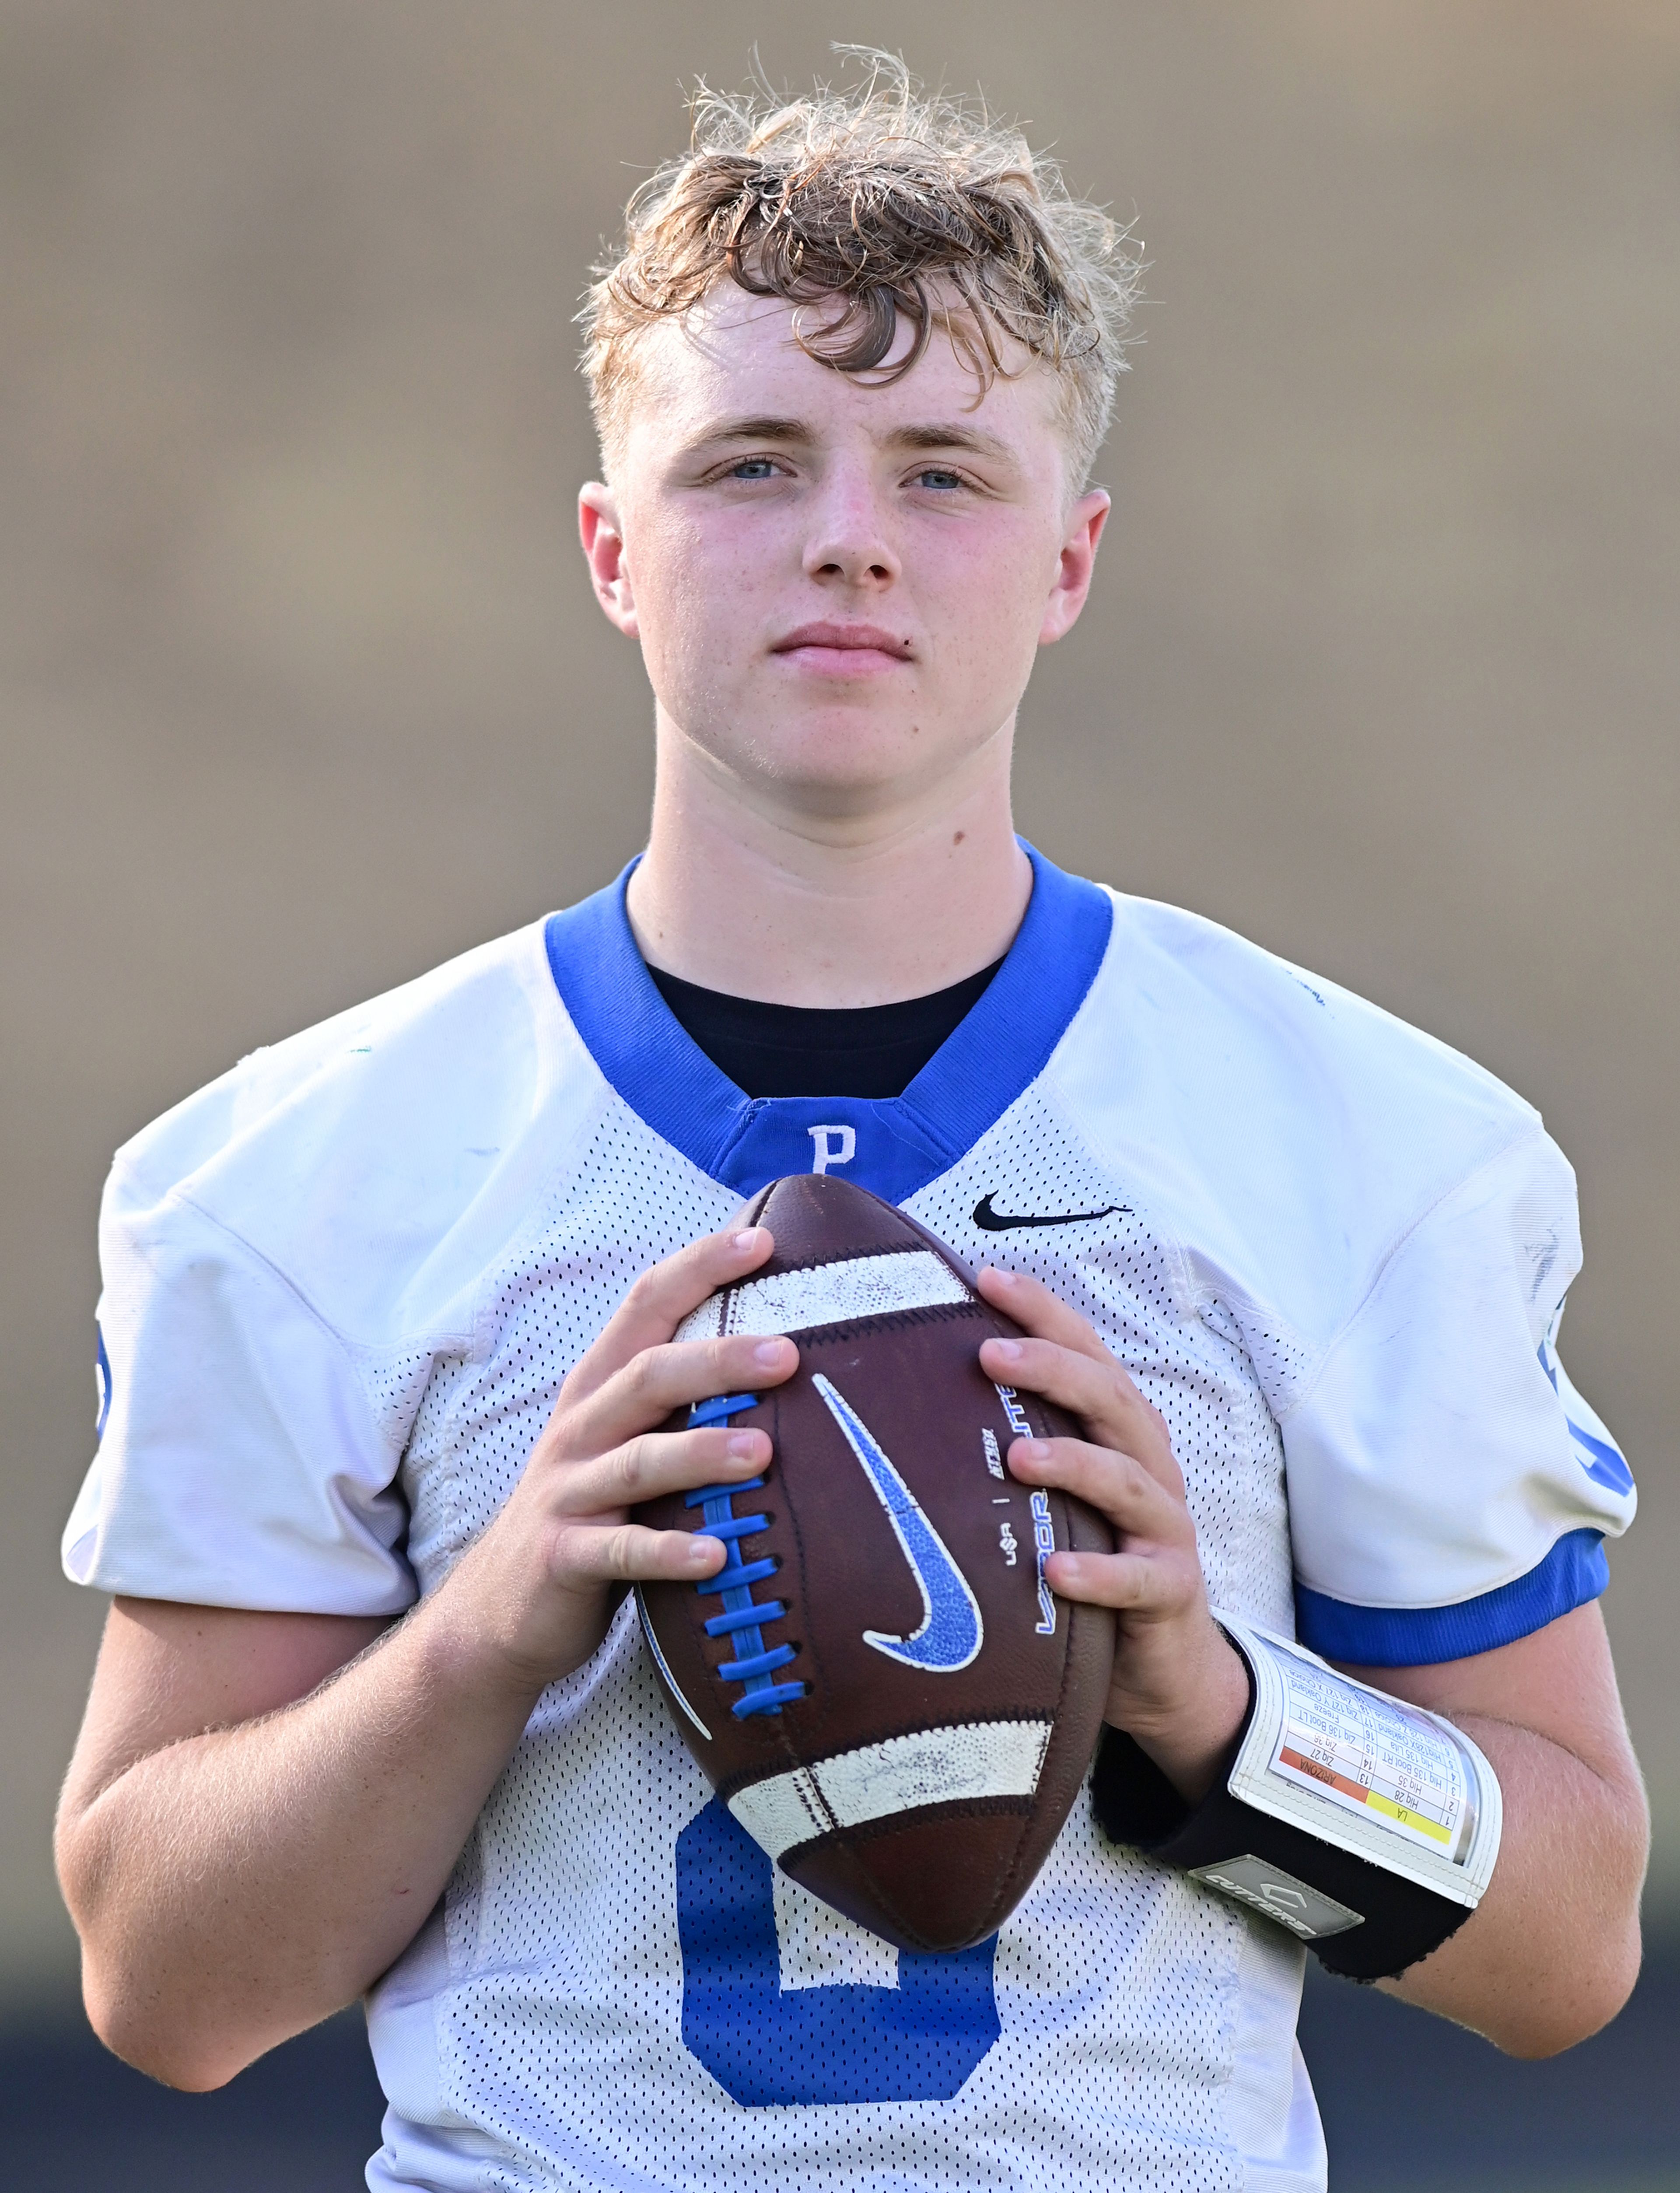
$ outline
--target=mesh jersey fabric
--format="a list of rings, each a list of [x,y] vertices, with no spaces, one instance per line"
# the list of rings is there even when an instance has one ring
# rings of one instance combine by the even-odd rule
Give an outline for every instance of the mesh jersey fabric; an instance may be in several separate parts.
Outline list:
[[[1626,1527],[1633,1503],[1625,1463],[1556,1360],[1556,1319],[1579,1258],[1569,1171],[1528,1108],[1454,1053],[1190,915],[1098,893],[1035,860],[1035,896],[1016,946],[979,1005],[899,1101],[750,1102],[693,1050],[639,965],[614,891],[247,1062],[119,1153],[103,1216],[107,1412],[99,1455],[66,1535],[70,1572],[105,1589],[237,1606],[391,1612],[434,1589],[508,1495],[563,1378],[641,1268],[733,1214],[753,1159],[856,1166],[967,1256],[1033,1271],[1093,1320],[1169,1421],[1215,1603],[1276,1629],[1338,1620],[1397,1662],[1519,1636],[1603,1581],[1580,1545]],[[940,1973],[894,1954],[753,1860],[671,1726],[627,1603],[593,1659],[545,1693],[461,1859],[440,1913],[373,1995],[369,2025],[391,2106],[374,2187],[850,2189],[1323,2186],[1323,2144],[1292,2040],[1300,1952],[1191,1883],[1102,1842],[1082,1805],[984,1962]]]

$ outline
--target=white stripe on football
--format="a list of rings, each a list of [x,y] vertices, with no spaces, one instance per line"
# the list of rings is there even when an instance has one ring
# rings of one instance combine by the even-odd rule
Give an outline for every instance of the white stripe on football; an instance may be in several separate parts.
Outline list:
[[[728,1799],[729,1810],[774,1860],[819,1835],[935,1804],[987,1799],[1031,1797],[1035,1794],[1053,1726],[1049,1721],[1013,1721],[929,1729],[889,1739],[751,1784]]]
[[[740,1336],[768,1338],[920,1308],[963,1303],[974,1299],[958,1275],[939,1257],[923,1249],[853,1258],[786,1271],[718,1291],[683,1321],[674,1337],[679,1341]]]

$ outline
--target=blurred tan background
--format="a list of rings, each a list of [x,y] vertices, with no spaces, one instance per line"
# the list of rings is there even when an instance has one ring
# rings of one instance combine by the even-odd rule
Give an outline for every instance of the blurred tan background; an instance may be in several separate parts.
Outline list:
[[[1100,477],[1117,497],[1094,606],[1027,700],[1021,825],[1061,862],[1213,914],[1469,1050],[1540,1104],[1580,1171],[1589,1258],[1564,1332],[1570,1371],[1629,1448],[1646,1509],[1614,1562],[1609,1612],[1659,1812],[1659,1892],[1680,1910],[1680,1734],[1672,1646],[1680,1519],[1671,1450],[1680,1205],[1677,705],[1680,705],[1680,7],[1644,0],[1050,0],[1049,4],[460,1],[0,0],[0,816],[4,1527],[0,1541],[0,1984],[14,1995],[63,1976],[71,1952],[48,1864],[49,1815],[94,1652],[101,1608],[57,1577],[56,1535],[91,1446],[94,1206],[111,1147],[241,1053],[598,885],[638,844],[648,793],[649,703],[637,661],[591,609],[573,535],[572,495],[593,463],[569,318],[587,261],[635,180],[682,139],[684,80],[741,81],[754,43],[778,83],[831,70],[830,39],[889,43],[926,77],[986,91],[1146,238],[1151,299]]]

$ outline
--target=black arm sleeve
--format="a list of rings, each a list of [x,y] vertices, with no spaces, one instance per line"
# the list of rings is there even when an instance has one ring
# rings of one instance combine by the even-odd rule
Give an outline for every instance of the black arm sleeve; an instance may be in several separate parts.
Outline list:
[[[1134,1847],[1158,1863],[1180,1869],[1277,1921],[1305,1941],[1328,1970],[1363,1983],[1397,1975],[1440,1946],[1471,1915],[1470,1909],[1238,1801],[1226,1787],[1226,1774],[1249,1725],[1247,1717],[1212,1791],[1195,1807],[1185,1803],[1165,1776],[1128,1734],[1107,1728],[1093,1772],[1093,1798],[1097,1820],[1110,1841]]]

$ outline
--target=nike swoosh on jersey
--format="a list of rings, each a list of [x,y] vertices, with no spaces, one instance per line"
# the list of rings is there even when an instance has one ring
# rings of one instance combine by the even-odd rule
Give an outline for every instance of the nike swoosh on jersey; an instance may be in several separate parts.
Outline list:
[[[1043,1215],[1003,1215],[994,1212],[992,1193],[988,1193],[976,1205],[973,1213],[973,1223],[985,1230],[1007,1230],[1019,1228],[1054,1226],[1092,1222],[1111,1215],[1131,1215],[1129,1206],[1107,1206],[1099,1211]]]
[[[929,1673],[955,1672],[970,1664],[980,1651],[984,1635],[980,1610],[966,1578],[895,1466],[850,1406],[826,1377],[816,1373],[811,1382],[836,1420],[888,1516],[921,1594],[923,1618],[917,1629],[905,1637],[865,1630],[864,1641],[889,1658]]]

